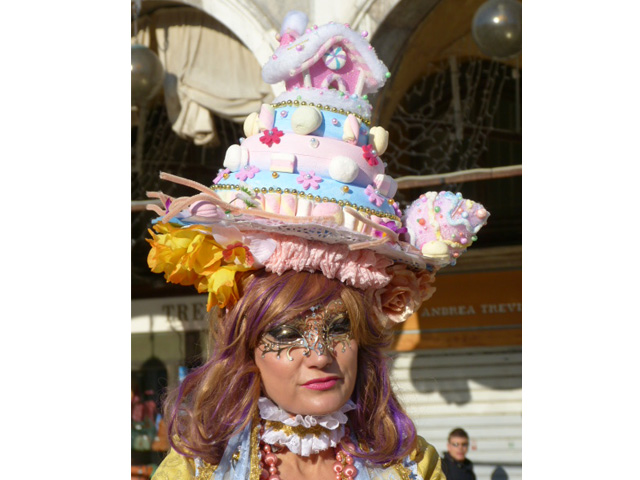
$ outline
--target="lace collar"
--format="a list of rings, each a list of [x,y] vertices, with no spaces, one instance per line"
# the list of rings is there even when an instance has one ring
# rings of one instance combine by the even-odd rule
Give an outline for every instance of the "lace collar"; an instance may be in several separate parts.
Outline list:
[[[266,397],[260,397],[258,404],[260,416],[265,422],[264,432],[261,436],[261,440],[271,445],[276,444],[285,446],[292,452],[302,456],[307,456],[318,453],[331,447],[336,447],[344,435],[344,426],[349,418],[344,414],[356,408],[355,404],[350,400],[337,411],[330,414],[318,416],[310,415],[297,415],[293,417]]]

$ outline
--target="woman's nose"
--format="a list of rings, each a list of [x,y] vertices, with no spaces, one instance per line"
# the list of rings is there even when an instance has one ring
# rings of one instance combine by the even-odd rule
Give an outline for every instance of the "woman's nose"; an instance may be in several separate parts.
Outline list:
[[[304,354],[306,358],[306,363],[311,366],[321,368],[329,364],[333,363],[333,353],[327,348],[326,344],[319,342],[314,349],[307,350],[309,351]]]

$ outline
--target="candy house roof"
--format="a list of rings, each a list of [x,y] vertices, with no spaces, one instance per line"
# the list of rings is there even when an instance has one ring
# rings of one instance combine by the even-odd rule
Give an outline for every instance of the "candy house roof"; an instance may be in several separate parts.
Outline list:
[[[283,45],[276,49],[272,58],[263,66],[262,75],[265,82],[272,84],[286,80],[306,70],[322,59],[323,55],[337,43],[341,43],[348,51],[349,58],[356,68],[360,68],[368,74],[364,84],[362,93],[371,93],[380,89],[386,81],[388,69],[377,57],[374,50],[366,39],[360,34],[352,30],[348,26],[341,24],[329,24],[318,27],[314,27],[289,44]]]

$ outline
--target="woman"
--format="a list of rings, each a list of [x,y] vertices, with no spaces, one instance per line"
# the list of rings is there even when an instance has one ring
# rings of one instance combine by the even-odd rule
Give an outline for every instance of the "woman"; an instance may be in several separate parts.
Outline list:
[[[387,145],[387,133],[382,127],[370,127],[371,107],[366,96],[381,87],[390,75],[365,38],[347,26],[333,23],[305,30],[306,16],[287,17],[279,38],[280,46],[263,69],[263,78],[270,83],[285,81],[286,91],[246,119],[244,126],[247,138],[228,149],[223,166],[210,187],[164,173],[160,177],[199,190],[193,197],[172,198],[152,192],[165,208],[151,206],[162,218],[154,225],[148,262],[154,272],[164,274],[167,281],[196,287],[199,292],[209,292],[208,310],[216,305],[225,313],[211,322],[211,356],[205,364],[188,375],[165,404],[172,450],[153,478],[157,479],[390,479],[444,479],[436,451],[420,437],[392,391],[384,349],[390,345],[389,325],[407,320],[432,294],[435,271],[454,260],[471,245],[490,214],[480,205],[450,192],[428,192],[410,205],[404,215],[393,198],[398,185],[386,173],[381,157]]]
[[[337,471],[347,478],[399,478],[443,479],[436,450],[416,435],[415,428],[392,392],[384,350],[390,344],[390,334],[366,310],[362,292],[317,273],[288,271],[281,276],[261,270],[243,275],[240,284],[240,300],[211,331],[212,353],[207,363],[189,375],[171,398],[166,408],[173,450],[156,472],[155,479],[192,478],[268,478],[276,479],[319,478],[335,479]],[[258,449],[262,452],[262,462],[254,466]]]

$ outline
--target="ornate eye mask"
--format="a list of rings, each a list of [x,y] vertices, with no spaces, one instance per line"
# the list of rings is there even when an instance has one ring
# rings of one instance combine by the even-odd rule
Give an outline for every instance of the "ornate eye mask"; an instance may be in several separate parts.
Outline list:
[[[290,361],[294,360],[290,355],[291,350],[295,348],[304,348],[303,355],[309,356],[312,349],[320,356],[329,353],[335,355],[337,347],[341,344],[344,353],[351,339],[351,331],[350,320],[342,300],[334,300],[327,305],[312,307],[310,312],[287,323],[276,327],[262,335],[259,345],[262,351],[262,358],[268,352],[277,352],[278,360],[282,351],[286,350],[287,357]]]

